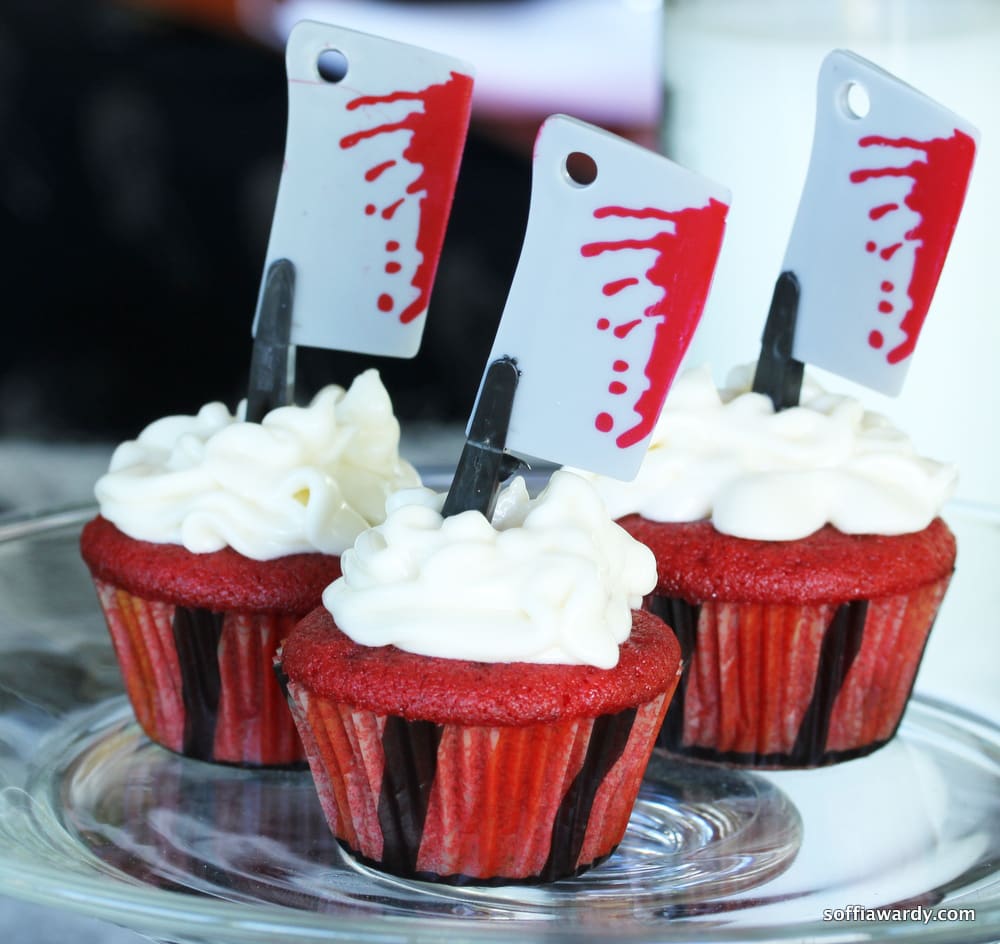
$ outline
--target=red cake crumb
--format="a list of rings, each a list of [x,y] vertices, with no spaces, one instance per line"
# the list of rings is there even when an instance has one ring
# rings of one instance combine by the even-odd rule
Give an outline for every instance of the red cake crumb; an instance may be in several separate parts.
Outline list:
[[[663,596],[676,596],[693,601],[724,600],[729,602],[803,604],[877,598],[905,593],[950,574],[954,568],[957,542],[945,523],[939,517],[921,532],[889,536],[873,534],[849,535],[827,525],[807,537],[793,541],[773,541],[742,539],[717,532],[709,521],[658,523],[634,514],[620,519],[618,523],[653,551],[657,561],[659,583],[656,592]]]
[[[616,712],[648,701],[672,686],[680,666],[680,649],[673,633],[662,620],[648,613],[634,610],[631,636],[620,648],[619,664],[607,670],[585,665],[514,663],[486,663],[414,655],[392,646],[372,647],[358,645],[337,628],[329,612],[320,606],[298,624],[284,644],[281,656],[283,672],[293,681],[320,697],[380,714],[444,724],[519,726],[554,722],[566,717],[593,717]]]
[[[314,607],[324,588],[341,575],[339,556],[316,553],[294,554],[263,561],[247,558],[228,547],[212,553],[194,554],[180,545],[140,541],[126,535],[110,522],[99,516],[84,526],[81,538],[81,552],[94,576],[143,598],[220,612],[230,610],[245,612],[286,612],[302,616]]]

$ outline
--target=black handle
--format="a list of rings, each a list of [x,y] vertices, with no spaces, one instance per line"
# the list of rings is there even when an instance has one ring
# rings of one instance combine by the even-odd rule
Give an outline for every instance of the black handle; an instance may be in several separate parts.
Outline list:
[[[512,358],[504,357],[489,365],[477,407],[470,426],[469,435],[458,463],[455,475],[441,513],[446,517],[469,510],[478,510],[491,519],[500,481],[522,465],[520,461],[504,452],[508,428],[519,375],[516,363]]]
[[[776,283],[769,312],[763,333],[761,353],[753,381],[753,392],[766,394],[771,398],[776,412],[796,405],[799,401],[804,369],[804,363],[791,357],[800,297],[800,285],[793,271],[786,271],[781,273]]]
[[[290,342],[295,275],[295,268],[290,260],[280,259],[273,262],[267,271],[251,358],[246,414],[246,421],[259,423],[270,410],[291,403],[294,395],[294,372],[295,348]]]

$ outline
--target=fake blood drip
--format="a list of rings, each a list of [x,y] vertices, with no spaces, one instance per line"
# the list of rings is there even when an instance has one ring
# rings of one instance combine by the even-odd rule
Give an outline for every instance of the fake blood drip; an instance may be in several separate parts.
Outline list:
[[[341,148],[348,149],[376,136],[401,131],[411,132],[410,140],[402,154],[402,159],[421,168],[419,175],[406,189],[406,195],[421,194],[416,248],[421,260],[410,284],[418,291],[417,297],[399,313],[399,322],[409,324],[426,311],[436,268],[437,258],[443,239],[461,155],[461,140],[455,140],[456,116],[468,112],[473,83],[471,77],[453,71],[448,81],[417,91],[401,91],[379,96],[360,96],[346,105],[348,111],[400,101],[411,101],[421,106],[398,121],[381,124],[343,137],[340,142]],[[368,217],[379,213],[384,220],[391,220],[405,200],[405,195],[379,210],[372,202],[365,207]],[[367,182],[372,183],[398,162],[394,160],[384,160],[370,168],[364,175]],[[382,293],[375,302],[378,310],[388,313],[397,308],[395,299],[391,293]],[[402,266],[391,259],[384,269],[389,274],[399,273]],[[400,248],[397,241],[389,241],[385,246],[388,253]]]
[[[921,141],[910,138],[863,137],[859,141],[859,147],[883,147],[912,149],[924,152],[925,160],[916,160],[904,167],[867,168],[854,171],[850,174],[851,183],[863,183],[872,179],[890,177],[909,177],[913,182],[904,202],[908,209],[920,216],[920,222],[904,235],[904,240],[915,242],[915,259],[907,291],[911,305],[898,324],[905,336],[901,343],[887,352],[886,358],[889,364],[899,363],[913,353],[946,257],[965,195],[975,152],[975,142],[971,137],[956,129],[951,137]],[[889,261],[904,244],[898,241],[880,248],[873,240],[864,246],[869,253],[878,252],[882,260]],[[876,221],[898,210],[898,203],[879,204],[869,211],[869,218]],[[872,330],[868,337],[869,345],[877,349],[884,345],[884,336],[880,330]],[[892,304],[883,300],[877,308],[884,315],[892,314]],[[882,291],[892,291],[893,285],[888,282],[882,282]]]
[[[644,370],[648,384],[632,407],[641,419],[616,437],[616,446],[624,449],[641,441],[651,433],[661,406],[700,317],[723,235],[727,206],[714,198],[705,206],[670,212],[653,208],[634,209],[615,206],[601,207],[594,211],[594,218],[654,219],[674,223],[674,231],[662,231],[646,238],[593,242],[581,247],[582,256],[590,258],[605,252],[652,249],[657,259],[644,274],[647,282],[663,290],[659,300],[644,310],[643,317],[657,319],[652,346]],[[610,281],[602,287],[604,295],[611,298],[640,283],[635,277]],[[644,321],[641,317],[613,327],[612,336],[622,340]],[[595,427],[606,434],[613,431],[615,423],[610,413],[602,412],[595,419]],[[609,392],[619,396],[627,392],[627,386],[618,379],[609,384]],[[611,320],[603,316],[595,323],[599,331],[611,329]],[[615,360],[612,369],[620,374],[629,368],[627,361]]]

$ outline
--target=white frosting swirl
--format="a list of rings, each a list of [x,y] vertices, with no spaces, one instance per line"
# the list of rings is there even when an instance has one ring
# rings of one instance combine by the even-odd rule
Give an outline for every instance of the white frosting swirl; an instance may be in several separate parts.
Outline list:
[[[733,370],[723,391],[717,391],[707,367],[683,372],[671,389],[639,473],[631,483],[590,475],[615,518],[636,512],[653,521],[672,522],[710,518],[716,530],[739,537],[769,540],[792,540],[805,537],[829,522],[844,533],[902,534],[922,530],[936,517],[957,483],[956,467],[917,456],[910,439],[878,414],[865,411],[859,400],[827,393],[807,375],[798,406],[775,413],[769,397],[751,392],[753,366]]]
[[[517,477],[500,493],[491,523],[480,512],[468,511],[443,519],[440,513],[443,496],[426,489],[405,490],[388,499],[386,522],[360,535],[342,558],[343,576],[327,588],[322,599],[340,628],[357,643],[369,646],[392,645],[416,654],[478,661],[588,664],[607,669],[618,663],[619,645],[630,636],[633,609],[656,584],[653,554],[613,522],[595,489],[581,477],[560,470],[536,499],[530,499],[523,479]]]
[[[131,537],[152,542],[180,544],[194,553],[211,552],[229,546],[250,559],[265,560],[300,552],[342,553],[365,528],[384,519],[385,499],[396,489],[420,484],[415,469],[398,456],[399,430],[388,395],[375,369],[357,376],[347,391],[333,384],[322,389],[307,407],[285,406],[269,412],[260,423],[243,422],[244,403],[234,417],[221,402],[208,403],[194,416],[169,416],[151,423],[135,440],[122,443],[113,454],[109,470],[94,486],[102,515]]]

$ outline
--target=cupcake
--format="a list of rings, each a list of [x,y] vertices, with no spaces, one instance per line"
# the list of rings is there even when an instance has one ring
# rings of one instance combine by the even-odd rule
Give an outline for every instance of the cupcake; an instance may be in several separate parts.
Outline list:
[[[389,498],[386,522],[361,535],[343,559],[344,574],[324,593],[324,605],[298,624],[284,644],[278,659],[324,812],[339,843],[361,860],[396,875],[452,883],[498,884],[552,881],[581,872],[610,855],[622,838],[656,737],[679,674],[679,647],[670,629],[658,618],[635,608],[656,583],[652,554],[613,523],[592,486],[569,472],[558,472],[535,500],[518,477],[500,493],[492,522],[475,510],[442,519],[442,495],[411,489]]]
[[[109,472],[95,484],[100,514],[83,528],[80,551],[92,574],[136,719],[151,740],[182,754],[204,760],[252,766],[304,765],[303,748],[272,668],[274,652],[296,621],[318,605],[324,588],[340,574],[340,555],[362,530],[383,519],[386,497],[397,488],[420,484],[415,470],[398,456],[399,428],[376,370],[359,375],[348,390],[332,385],[321,390],[307,407],[287,406],[273,410],[259,423],[242,422],[220,403],[209,403],[194,416],[171,416],[152,423],[135,440],[121,444],[113,454]]]
[[[954,568],[957,543],[938,513],[955,486],[955,468],[919,457],[907,437],[853,399],[827,393],[807,376],[799,406],[775,413],[769,397],[751,392],[752,369],[744,368],[731,375],[727,389],[717,390],[707,369],[687,371],[671,390],[641,470],[632,483],[593,479],[621,526],[654,551],[658,584],[645,605],[669,621],[681,643],[685,669],[659,740],[670,751],[702,759],[758,767],[815,767],[868,754],[893,738],[910,694],[928,635]]]

